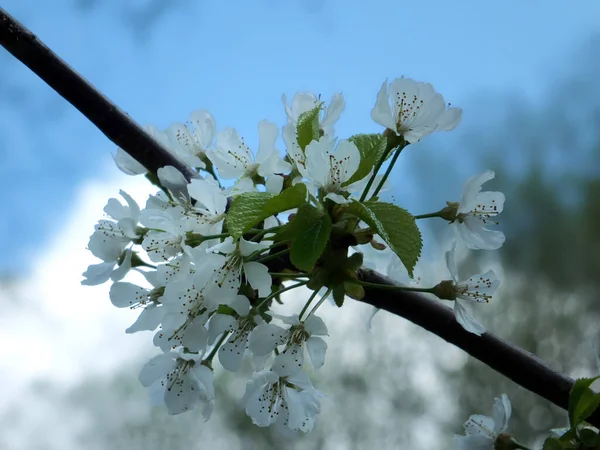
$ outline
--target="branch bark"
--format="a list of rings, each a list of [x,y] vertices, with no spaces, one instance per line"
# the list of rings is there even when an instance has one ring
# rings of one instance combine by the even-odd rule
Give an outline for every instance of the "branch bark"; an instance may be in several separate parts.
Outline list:
[[[0,44],[47,83],[92,122],[113,142],[127,152],[155,175],[160,166],[173,165],[189,179],[198,175],[183,164],[151,137],[136,123],[64,62],[39,40],[35,35],[0,8]],[[362,301],[409,320],[458,347],[518,384],[562,408],[567,410],[569,394],[574,382],[571,378],[553,369],[545,362],[536,356],[489,332],[480,337],[467,332],[457,323],[451,310],[443,305],[416,293],[369,288],[365,288],[366,294]],[[390,285],[394,284],[391,280],[371,270],[361,268],[359,275],[363,281]],[[600,428],[600,411],[596,411],[587,421]]]
[[[117,106],[108,99],[45,45],[29,30],[7,13],[4,9],[0,8],[0,44],[9,52],[37,75],[102,131],[105,136],[132,156],[155,176],[159,168],[170,165],[178,169],[189,181],[193,178],[198,178],[197,174],[156,141],[139,125]]]

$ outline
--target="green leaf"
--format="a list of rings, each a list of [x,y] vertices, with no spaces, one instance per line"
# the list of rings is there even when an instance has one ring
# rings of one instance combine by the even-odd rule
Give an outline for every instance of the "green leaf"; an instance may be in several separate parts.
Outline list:
[[[580,441],[588,448],[594,448],[596,445],[598,437],[598,433],[590,428],[584,428],[580,430],[579,437]]]
[[[407,211],[393,204],[381,202],[370,201],[362,203],[355,201],[348,206],[346,211],[356,216],[365,222],[376,231],[379,235],[397,255],[406,267],[409,274],[412,278],[414,268],[420,256],[422,247],[422,239],[420,231],[416,224],[414,217]]]
[[[339,284],[335,286],[334,286],[332,291],[335,304],[339,307],[342,307],[344,302],[346,292],[343,284]]]
[[[381,134],[358,134],[349,138],[349,141],[353,142],[357,147],[361,155],[361,159],[359,167],[353,175],[344,185],[348,185],[357,181],[361,180],[368,175],[377,163],[384,153],[387,145],[387,139]]]
[[[593,382],[597,380],[600,376],[597,376],[593,378],[583,378],[576,380],[570,394],[568,411],[571,430],[576,430],[577,426],[588,418],[596,409],[600,404],[600,395],[593,392],[589,387]]]
[[[265,192],[250,192],[241,194],[235,197],[227,214],[226,221],[227,228],[234,238],[239,237],[253,226],[273,215],[287,210],[299,207],[306,202],[306,185],[299,183],[294,186],[287,189],[277,195]]]
[[[293,265],[301,270],[307,271],[311,271],[324,250],[329,239],[332,226],[331,218],[324,211],[307,204],[299,207],[295,216],[292,220],[286,232],[287,235],[291,237],[292,242],[290,250],[290,259]]]
[[[547,438],[543,445],[543,450],[562,450],[567,449],[571,446],[570,445],[562,442],[555,438],[551,437]]]
[[[297,126],[297,141],[303,152],[307,145],[313,140],[318,140],[320,135],[319,122],[319,117],[322,106],[322,102],[313,109],[305,112],[299,116]]]

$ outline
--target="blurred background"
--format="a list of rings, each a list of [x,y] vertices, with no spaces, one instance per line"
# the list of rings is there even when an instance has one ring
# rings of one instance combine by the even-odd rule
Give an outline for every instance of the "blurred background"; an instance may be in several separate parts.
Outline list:
[[[475,312],[488,329],[545,358],[552,366],[575,377],[596,374],[594,337],[598,330],[600,274],[600,58],[600,1],[580,0],[568,4],[554,0],[428,1],[254,0],[250,1],[134,0],[5,0],[2,6],[140,123],[165,127],[204,107],[215,115],[218,127],[235,126],[251,146],[257,142],[257,123],[263,119],[286,123],[280,95],[310,90],[328,100],[334,92],[343,91],[348,105],[336,129],[338,136],[381,131],[368,116],[383,80],[403,75],[434,84],[447,101],[464,109],[464,120],[455,132],[434,134],[404,151],[386,196],[417,215],[438,210],[446,200],[458,200],[465,179],[489,167],[497,172],[488,189],[505,191],[508,203],[500,219],[508,241],[500,252],[460,252],[464,276],[492,267],[504,275],[499,297]],[[445,342],[398,317],[379,313],[368,332],[369,307],[348,300],[340,313],[332,306],[322,312],[330,330],[327,363],[312,379],[327,396],[315,431],[296,440],[286,441],[269,431],[252,426],[241,405],[245,378],[218,371],[216,412],[206,425],[196,412],[169,418],[163,409],[153,409],[136,378],[143,363],[155,354],[150,333],[124,334],[136,314],[111,307],[107,286],[81,287],[81,274],[94,259],[84,248],[107,200],[123,188],[142,203],[151,190],[142,179],[122,176],[111,161],[116,147],[75,110],[4,50],[0,50],[0,203],[0,449],[218,449],[343,449],[448,448],[469,414],[490,412],[494,397],[506,392],[514,403],[511,430],[524,443],[540,443],[550,428],[566,425],[566,415]],[[424,254],[419,269],[425,281],[448,277],[442,262],[450,234],[445,223],[427,222]]]

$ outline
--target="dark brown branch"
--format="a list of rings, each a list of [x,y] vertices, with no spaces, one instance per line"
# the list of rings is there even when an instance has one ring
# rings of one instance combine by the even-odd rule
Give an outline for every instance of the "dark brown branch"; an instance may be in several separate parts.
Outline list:
[[[573,385],[573,380],[567,376],[554,370],[536,356],[515,346],[492,333],[486,333],[480,337],[467,332],[457,323],[451,310],[440,304],[414,293],[365,288],[366,296],[362,301],[409,320],[460,348],[518,384],[566,410],[568,406],[569,393]],[[163,165],[173,165],[189,178],[194,177],[196,173],[183,165],[148,135],[132,120],[76,73],[32,34],[0,8],[0,43],[86,116],[110,139],[154,173]],[[372,283],[393,284],[389,279],[371,270],[363,269],[360,273],[361,279]],[[588,421],[600,428],[600,412],[596,411]]]
[[[451,309],[435,301],[413,292],[378,289],[365,287],[366,296],[361,301],[405,318],[460,348],[487,365],[523,387],[533,392],[566,410],[568,406],[569,394],[574,382],[571,378],[549,367],[547,363],[531,353],[514,345],[498,336],[488,332],[479,337],[464,330],[456,320]],[[369,269],[361,269],[359,276],[363,281],[394,286],[393,281]],[[598,410],[588,421],[596,426],[600,426],[600,414]]]
[[[0,7],[0,44],[76,108],[95,125],[113,142],[131,155],[155,176],[159,168],[170,165],[176,167],[189,180],[198,176],[195,172],[180,161],[156,141],[125,113],[96,89],[87,81],[39,40],[35,35]]]

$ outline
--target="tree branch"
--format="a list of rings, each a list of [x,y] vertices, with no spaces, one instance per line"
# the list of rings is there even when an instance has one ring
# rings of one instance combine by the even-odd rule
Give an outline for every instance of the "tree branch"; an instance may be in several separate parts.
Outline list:
[[[45,81],[93,123],[112,141],[126,151],[153,173],[165,165],[175,166],[189,179],[197,176],[194,171],[184,165],[148,135],[145,131],[51,51],[29,31],[0,8],[0,44]],[[455,345],[520,385],[564,409],[568,409],[568,397],[574,382],[571,378],[550,368],[543,360],[489,332],[480,337],[465,331],[456,321],[450,309],[419,294],[365,287],[366,294],[362,301],[407,319]],[[369,269],[361,269],[359,273],[361,279],[372,283],[393,284],[391,280]],[[600,411],[596,411],[587,421],[600,428]]]
[[[456,320],[452,310],[440,303],[413,292],[380,289],[365,287],[365,296],[361,301],[407,319],[453,344],[523,387],[564,409],[568,409],[568,399],[574,380],[564,374],[553,369],[544,361],[535,355],[489,332],[477,336],[464,330]],[[396,285],[392,280],[372,270],[363,268],[359,272],[359,278],[367,282],[389,285]],[[588,420],[598,428],[600,424],[600,411],[596,411]]]
[[[178,169],[189,181],[199,175],[180,161],[171,153],[156,141],[140,126],[46,46],[30,31],[7,13],[4,9],[0,8],[0,44],[15,57],[30,69],[102,131],[108,139],[127,152],[145,167],[149,171],[156,175],[159,168],[170,165]]]

